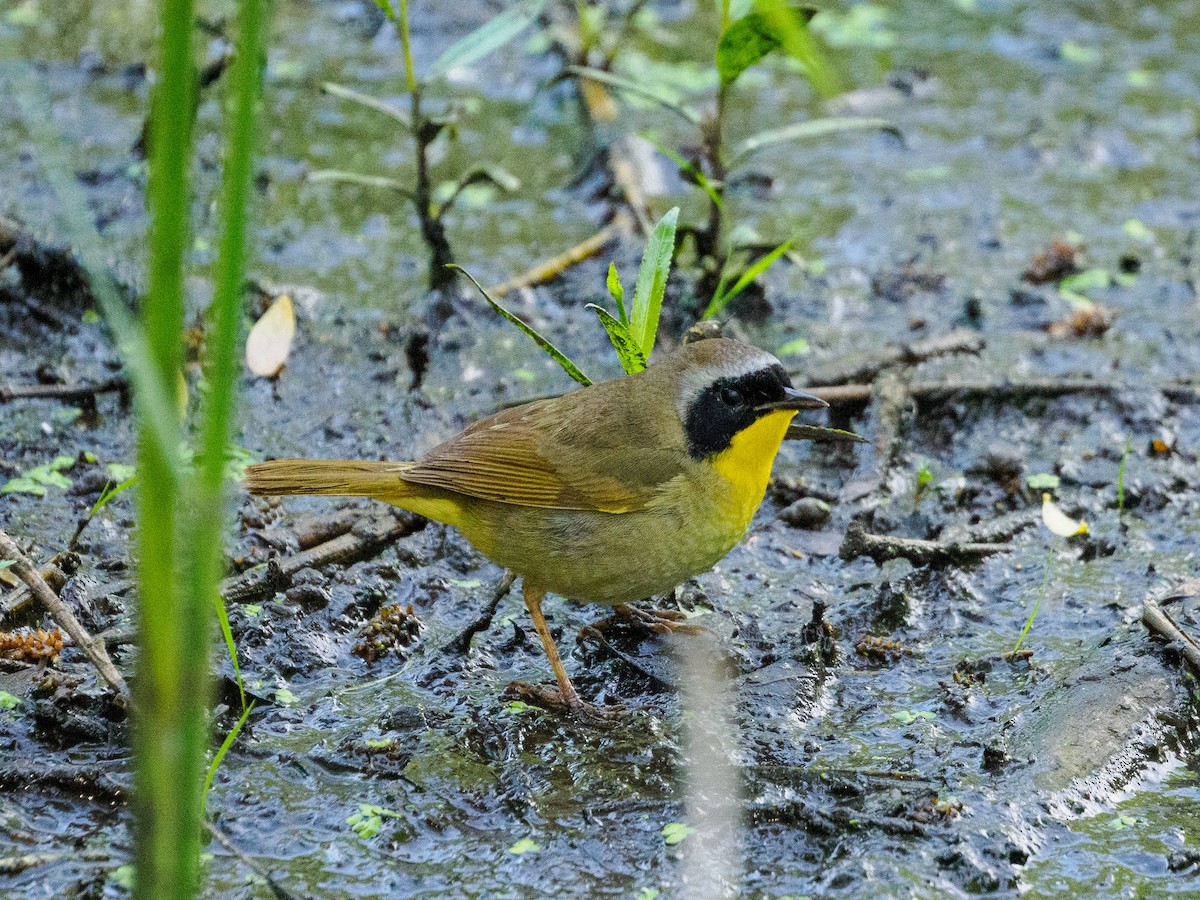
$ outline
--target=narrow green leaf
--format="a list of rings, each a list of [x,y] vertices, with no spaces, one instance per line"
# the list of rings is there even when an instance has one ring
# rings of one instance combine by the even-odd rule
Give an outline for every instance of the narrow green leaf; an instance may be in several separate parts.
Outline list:
[[[566,373],[579,383],[585,386],[593,383],[571,360],[531,326],[499,304],[465,268],[452,263],[448,267],[461,272],[472,282],[483,297],[496,312],[517,327],[529,337],[545,352],[561,366]]]
[[[653,350],[662,304],[674,251],[676,230],[679,208],[675,206],[663,216],[648,239],[635,285],[635,290],[631,313],[630,331],[645,357],[649,358]]]
[[[817,138],[838,133],[860,130],[883,130],[900,137],[900,131],[887,120],[880,118],[856,117],[828,117],[796,123],[776,129],[763,131],[748,138],[737,147],[734,156],[733,166],[741,164],[747,156],[764,148],[784,143]]]
[[[716,50],[716,65],[722,84],[726,86],[730,85],[746,70],[757,63],[780,45],[780,40],[770,21],[761,14],[752,12],[732,23],[721,35]]]
[[[752,283],[791,248],[793,241],[788,240],[757,260],[743,272],[741,276],[728,291],[724,291],[721,285],[701,318],[706,319],[718,315],[729,303]]]
[[[630,332],[628,325],[619,320],[602,307],[595,304],[588,304],[586,308],[594,310],[602,323],[617,354],[625,372],[631,374],[644,370],[647,365],[646,357]]]
[[[609,292],[617,304],[618,312],[618,319],[622,325],[628,325],[628,318],[624,304],[624,289],[620,281],[619,274],[614,263],[610,262],[606,285]]]
[[[207,798],[214,777],[224,757],[239,735],[255,705],[256,701],[247,706],[243,705],[243,712],[216,752],[207,770],[203,791],[203,796]]]
[[[520,188],[521,182],[516,176],[497,165],[477,165],[465,172],[451,188],[448,195],[438,208],[436,215],[440,217],[452,207],[464,190],[474,184],[483,183],[491,184],[506,192],[514,192]]]
[[[322,92],[357,104],[382,114],[411,130],[411,123],[410,116],[406,112],[378,99],[332,82],[324,82],[321,86]]]
[[[6,559],[4,560],[0,560],[0,569],[4,569],[14,565],[15,561],[16,560]]]
[[[132,486],[136,481],[136,477],[131,477],[116,486],[111,481],[106,484],[96,502],[89,513],[89,518],[93,517],[112,501],[115,497]]]
[[[665,146],[644,135],[639,135],[645,140],[674,162],[680,173],[685,179],[690,177],[709,197],[719,209],[723,209],[723,199],[716,187],[704,174],[696,164]]]
[[[703,118],[699,112],[689,106],[679,103],[636,82],[602,70],[583,66],[569,66],[566,70],[570,73],[604,83],[624,92],[653,102],[677,114],[693,125],[700,125]]]
[[[411,198],[413,193],[400,181],[392,178],[338,170],[323,169],[307,173],[306,180],[310,182],[328,182],[353,184],[367,188],[392,190]]]
[[[425,76],[425,81],[444,75],[452,69],[467,66],[503,46],[536,21],[547,0],[519,0],[519,1],[446,49],[434,62]]]

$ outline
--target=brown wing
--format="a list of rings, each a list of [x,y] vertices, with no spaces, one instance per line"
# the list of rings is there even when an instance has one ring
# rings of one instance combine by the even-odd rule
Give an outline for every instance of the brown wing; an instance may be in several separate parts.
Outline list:
[[[611,423],[602,439],[592,432],[596,425],[586,405],[575,399],[596,389],[591,387],[572,395],[524,405],[481,420],[404,470],[401,476],[406,481],[437,487],[478,498],[526,506],[622,513],[642,508],[652,499],[663,475],[675,473],[677,452],[663,451],[671,460],[666,467],[646,463],[663,454],[639,446],[635,435],[620,454],[613,453],[614,431],[625,432],[621,423]],[[631,458],[645,461],[636,468],[644,477],[625,471]],[[615,464],[619,458],[627,465]]]

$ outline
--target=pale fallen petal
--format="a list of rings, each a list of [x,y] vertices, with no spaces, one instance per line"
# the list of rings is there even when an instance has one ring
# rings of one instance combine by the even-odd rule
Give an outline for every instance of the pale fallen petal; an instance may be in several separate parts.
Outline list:
[[[1051,532],[1062,537],[1068,537],[1088,533],[1087,523],[1082,520],[1075,520],[1066,515],[1053,501],[1050,493],[1043,493],[1042,517],[1044,523]]]
[[[251,373],[263,377],[275,377],[281,372],[286,362],[295,333],[296,321],[294,308],[290,296],[284,294],[279,296],[252,328],[246,342],[246,360]]]

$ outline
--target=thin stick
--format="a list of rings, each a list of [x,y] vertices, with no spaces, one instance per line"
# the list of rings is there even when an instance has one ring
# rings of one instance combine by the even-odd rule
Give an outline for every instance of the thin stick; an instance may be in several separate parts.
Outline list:
[[[86,382],[69,385],[34,385],[0,386],[0,403],[26,399],[51,399],[69,402],[87,399],[103,393],[124,392],[129,389],[129,382],[125,377],[117,376],[100,382]]]
[[[502,297],[517,290],[549,282],[560,276],[564,272],[597,254],[609,243],[630,229],[626,216],[618,214],[610,223],[598,232],[576,245],[520,275],[488,288],[488,292],[494,297]]]
[[[103,642],[95,640],[81,624],[67,605],[57,597],[30,560],[22,553],[16,544],[4,531],[0,531],[0,559],[13,559],[12,571],[29,587],[32,594],[50,614],[57,623],[67,631],[76,645],[81,649],[104,679],[117,693],[122,702],[128,701],[129,691],[126,683],[109,658]]]
[[[955,564],[974,561],[993,554],[1007,552],[1012,548],[1007,544],[997,543],[948,543],[919,539],[875,535],[866,532],[861,522],[853,521],[848,527],[840,551],[841,559],[851,560],[860,556],[868,556],[878,563],[897,558],[906,558],[915,565]]]
[[[1148,598],[1144,601],[1142,622],[1151,631],[1158,634],[1170,642],[1179,646],[1186,659],[1199,674],[1200,672],[1200,643],[1183,631],[1165,611],[1161,608],[1156,600]]]
[[[510,570],[506,570],[502,578],[497,584],[487,605],[481,613],[455,638],[446,645],[446,650],[458,654],[463,654],[467,652],[475,635],[490,627],[500,603],[511,589],[516,577],[515,573]]]
[[[218,827],[211,822],[206,821],[205,826],[208,831],[219,844],[265,882],[277,899],[282,900],[295,900],[296,896],[278,883],[271,874],[243,851],[238,848]]]

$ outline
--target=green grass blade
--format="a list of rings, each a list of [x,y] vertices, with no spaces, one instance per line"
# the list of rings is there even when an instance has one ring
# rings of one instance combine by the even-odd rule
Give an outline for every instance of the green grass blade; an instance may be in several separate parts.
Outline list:
[[[413,195],[410,189],[401,181],[388,177],[338,170],[322,169],[308,173],[304,179],[312,183],[327,182],[351,184],[372,189],[382,189],[394,191],[411,199]]]
[[[1054,558],[1054,551],[1052,547],[1046,562],[1044,575],[1037,599],[1010,655],[1017,654],[1030,630],[1035,617],[1045,596],[1052,569]]]
[[[586,308],[594,310],[602,323],[616,352],[625,372],[632,374],[644,370],[647,365],[646,357],[632,336],[627,325],[596,304],[588,304]]]
[[[733,166],[738,166],[750,155],[764,148],[790,142],[813,139],[845,132],[865,130],[883,130],[900,137],[900,131],[886,119],[865,117],[828,117],[801,122],[760,132],[744,140],[735,150]]]
[[[140,800],[134,835],[136,898],[195,895],[199,879],[200,782],[205,744],[204,690],[197,691],[192,676],[205,680],[207,673],[191,664],[198,636],[196,617],[186,605],[179,564],[185,545],[177,528],[182,503],[177,452],[142,437],[137,469],[142,479],[156,489],[138,491],[140,650],[135,688],[135,789]],[[159,77],[152,103],[147,203],[150,216],[148,294],[143,304],[143,325],[156,384],[176,386],[181,367],[184,294],[184,256],[189,244],[190,171],[194,81],[192,38],[194,8],[191,0],[165,0],[160,5]]]
[[[25,62],[15,61],[12,65],[0,70],[0,94],[15,98],[21,110],[22,123],[38,150],[37,155],[43,173],[63,211],[59,217],[60,228],[67,235],[88,278],[88,284],[112,335],[120,357],[133,385],[133,402],[138,415],[141,438],[153,442],[163,454],[174,452],[181,439],[175,378],[165,384],[158,379],[149,343],[139,324],[135,321],[109,272],[108,248],[96,230],[88,201],[73,174],[78,166],[65,150],[69,145],[61,132],[54,127],[49,94],[46,90],[44,78]]]
[[[324,82],[321,86],[322,92],[335,97],[352,102],[384,115],[406,128],[411,130],[411,121],[409,116],[406,112],[378,99],[333,82]]]
[[[651,144],[658,150],[673,161],[684,178],[691,178],[703,190],[718,209],[723,209],[723,199],[713,183],[707,178],[697,165],[669,148],[644,135],[638,135],[644,140]]]
[[[256,705],[256,701],[247,706],[243,703],[243,710],[239,718],[218,749],[208,767],[203,787],[203,795],[206,802],[214,778],[225,756],[236,740],[247,721],[250,714]]]
[[[546,0],[520,0],[471,33],[453,44],[436,59],[426,74],[425,81],[442,76],[454,68],[465,67],[491,53],[510,41],[535,22],[546,4]]]
[[[483,297],[496,312],[514,325],[529,337],[548,355],[558,363],[569,376],[579,383],[585,386],[592,384],[591,380],[564,354],[530,325],[506,309],[490,296],[486,290],[465,268],[451,263],[448,267],[461,272],[472,282]]]
[[[702,316],[705,319],[718,315],[726,306],[790,249],[793,241],[789,240],[774,249],[757,260],[743,272],[741,276],[728,291],[724,291],[723,285],[719,285],[718,290]]]
[[[691,107],[676,101],[638,83],[602,70],[583,66],[568,66],[565,71],[608,85],[626,93],[651,101],[677,114],[693,125],[700,125],[703,120],[702,114]]]
[[[645,357],[649,358],[653,350],[663,298],[674,252],[676,230],[679,208],[675,207],[668,211],[656,225],[647,242],[636,282],[630,317],[630,331]]]

